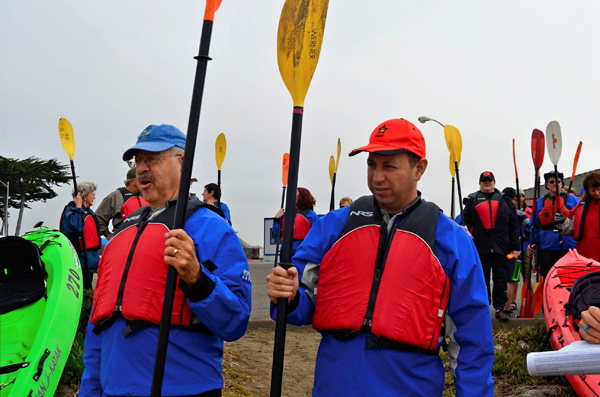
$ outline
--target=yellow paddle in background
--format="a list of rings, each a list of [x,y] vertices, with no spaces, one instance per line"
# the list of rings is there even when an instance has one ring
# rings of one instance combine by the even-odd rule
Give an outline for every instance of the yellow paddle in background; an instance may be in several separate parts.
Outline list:
[[[58,126],[61,143],[69,157],[72,172],[74,191],[76,197],[78,193],[76,178],[74,163],[75,145],[74,132],[71,123],[66,119],[60,117]],[[81,233],[83,249],[84,251],[84,259],[86,270],[86,276],[88,279],[88,284],[92,289],[92,277],[89,268],[85,239],[85,235]]]
[[[337,157],[334,162],[334,158],[332,155],[330,159],[329,168],[330,178],[332,185],[330,204],[330,211],[333,211],[335,208],[335,188],[337,169],[338,169],[341,151],[341,143],[340,138],[338,138],[337,147]]]
[[[328,8],[328,0],[286,0],[281,13],[278,30],[277,41],[277,60],[281,76],[293,100],[293,115],[290,148],[289,176],[288,181],[290,191],[296,193],[297,187],[304,101],[319,58]],[[287,299],[279,299],[277,307],[278,312],[276,325],[271,384],[271,396],[281,396],[286,326]],[[284,225],[282,250],[281,255],[281,266],[288,269],[291,265],[292,249],[292,240],[296,208],[296,194],[291,194],[286,197],[285,213],[289,214]]]
[[[216,162],[218,170],[218,174],[217,183],[222,196],[221,181],[221,167],[225,157],[226,151],[226,139],[224,133],[220,133],[217,137],[215,144],[215,152]],[[220,208],[220,196],[216,203],[217,208]]]
[[[444,127],[444,134],[447,146],[450,153],[450,162],[454,161],[454,165],[459,201],[459,206],[461,217],[461,225],[464,225],[463,213],[462,196],[459,174],[459,167],[461,159],[462,145],[462,138],[460,132],[456,127],[446,124]],[[452,204],[452,210],[454,207]],[[454,181],[454,174],[453,179]]]

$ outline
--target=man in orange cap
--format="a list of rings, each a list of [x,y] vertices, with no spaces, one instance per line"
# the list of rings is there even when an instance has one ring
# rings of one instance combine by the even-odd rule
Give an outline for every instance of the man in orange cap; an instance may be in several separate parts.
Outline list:
[[[369,144],[351,152],[350,156],[367,151],[367,183],[372,195],[361,197],[350,206],[329,212],[314,225],[292,259],[295,266],[287,270],[276,266],[267,278],[268,295],[273,302],[272,318],[277,316],[277,298],[289,299],[287,320],[294,325],[311,324],[323,334],[315,369],[314,396],[349,395],[441,395],[444,387],[444,367],[438,355],[440,346],[447,345],[458,396],[492,396],[494,391],[491,373],[494,357],[494,349],[485,283],[476,249],[469,234],[442,213],[435,204],[423,200],[416,186],[427,168],[426,147],[422,133],[411,123],[400,118],[380,123],[371,134]]]

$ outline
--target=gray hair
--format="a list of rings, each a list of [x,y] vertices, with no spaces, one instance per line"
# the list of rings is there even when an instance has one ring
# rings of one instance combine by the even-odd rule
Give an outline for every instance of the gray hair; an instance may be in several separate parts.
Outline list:
[[[77,182],[78,193],[81,195],[82,199],[91,193],[96,191],[97,187],[97,185],[92,182],[87,181]],[[75,190],[73,187],[72,192],[72,197],[75,198],[76,196]]]

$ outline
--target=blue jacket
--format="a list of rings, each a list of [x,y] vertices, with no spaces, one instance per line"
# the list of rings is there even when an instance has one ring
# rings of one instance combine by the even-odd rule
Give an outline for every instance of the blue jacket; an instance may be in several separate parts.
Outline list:
[[[225,203],[221,202],[220,203],[220,208],[229,224],[232,225],[230,211],[228,207]]]
[[[163,396],[192,395],[223,388],[221,369],[223,350],[223,341],[232,341],[241,338],[246,331],[251,307],[251,282],[247,261],[238,238],[232,228],[216,213],[206,208],[200,208],[186,220],[184,230],[194,240],[198,259],[201,263],[210,260],[218,267],[212,272],[203,266],[202,271],[214,284],[214,289],[207,297],[197,302],[187,301],[193,312],[213,334],[199,333],[174,328],[170,330],[163,384]],[[124,319],[118,319],[98,335],[92,332],[94,326],[88,322],[84,351],[84,369],[79,396],[120,396],[125,395],[150,396],[159,328],[152,327],[136,331],[125,340],[121,331],[126,327]],[[164,247],[149,247],[144,249],[164,249]],[[108,244],[118,237],[118,233]]]
[[[543,207],[544,201],[547,196],[543,196],[537,200],[536,209],[530,220],[530,230],[533,230],[531,243],[537,243],[539,248],[546,250],[560,250],[560,240],[562,237],[562,249],[565,250],[575,248],[576,244],[576,240],[570,236],[560,235],[557,229],[549,228],[542,228],[539,222],[539,213]],[[574,208],[579,202],[578,198],[574,195],[568,194],[565,203],[565,207],[570,210]]]
[[[86,264],[84,251],[80,249],[80,246],[78,240],[80,235],[83,231],[84,221],[87,212],[96,218],[95,212],[90,207],[86,207],[85,210],[81,208],[77,208],[74,201],[70,201],[63,211],[61,222],[60,232],[66,235],[72,243],[77,251],[84,276],[85,278]],[[93,272],[97,271],[100,258],[98,250],[86,250],[88,262],[90,269]]]
[[[441,212],[438,218],[435,235],[435,244],[439,261],[450,279],[450,298],[445,320],[446,334],[450,339],[449,350],[455,381],[457,396],[492,396],[494,392],[493,380],[491,374],[494,358],[494,349],[487,293],[479,257],[470,235]],[[369,334],[363,333],[350,340],[341,341],[328,334],[323,335],[317,357],[313,396],[371,395],[376,396],[406,395],[442,396],[444,384],[444,366],[439,356],[391,349],[367,349],[366,344]],[[315,224],[293,258],[293,262],[304,275],[296,300],[290,306],[289,323],[295,325],[310,324],[315,306],[311,297],[316,291],[311,287],[318,279],[319,264],[339,235],[349,215],[351,206],[328,213]],[[276,307],[272,312],[273,317],[277,316]]]

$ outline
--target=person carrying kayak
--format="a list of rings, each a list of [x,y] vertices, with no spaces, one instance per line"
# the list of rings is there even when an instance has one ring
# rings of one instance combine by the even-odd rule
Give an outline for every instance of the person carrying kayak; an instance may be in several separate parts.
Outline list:
[[[139,135],[135,146],[124,152],[123,160],[134,160],[140,189],[149,206],[140,208],[123,221],[116,234],[107,245],[102,256],[92,312],[87,330],[83,357],[85,366],[79,396],[150,396],[155,360],[168,265],[177,269],[179,278],[174,301],[162,389],[164,396],[220,396],[223,385],[222,371],[223,343],[241,338],[246,331],[251,307],[251,281],[247,262],[238,238],[231,227],[216,211],[216,207],[191,198],[188,202],[184,229],[168,229],[173,224],[182,168],[186,136],[172,125],[150,125]]]
[[[407,395],[442,396],[445,380],[444,366],[438,354],[440,347],[448,348],[457,396],[493,396],[494,388],[491,372],[494,359],[494,348],[486,287],[477,251],[469,234],[441,212],[435,204],[424,200],[416,186],[427,168],[426,147],[422,133],[411,123],[401,118],[382,122],[371,134],[369,144],[351,152],[350,157],[364,151],[369,153],[367,161],[367,183],[372,195],[359,198],[351,206],[330,212],[314,224],[292,260],[295,266],[287,270],[276,266],[267,277],[267,292],[272,302],[272,317],[277,318],[277,298],[289,300],[287,319],[293,325],[311,324],[323,334],[316,362],[313,396],[362,396]]]

